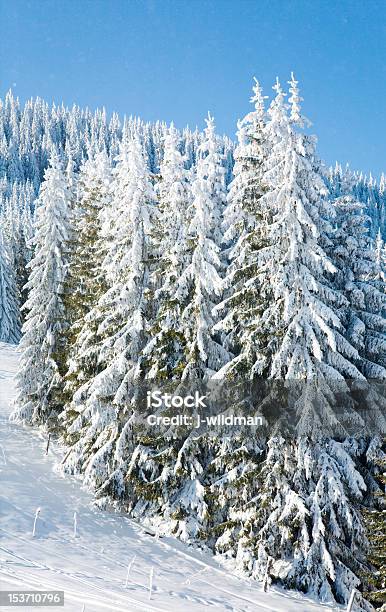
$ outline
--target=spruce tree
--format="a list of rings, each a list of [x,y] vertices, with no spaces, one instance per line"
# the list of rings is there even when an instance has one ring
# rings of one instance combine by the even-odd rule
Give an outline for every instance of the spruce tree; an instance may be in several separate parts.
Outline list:
[[[0,341],[14,344],[18,343],[20,336],[20,322],[19,311],[20,307],[19,298],[15,275],[10,258],[8,247],[4,240],[2,230],[0,226]]]
[[[384,281],[381,277],[381,253],[372,251],[367,227],[369,219],[363,212],[362,204],[356,200],[353,194],[353,182],[350,174],[347,170],[341,177],[341,195],[333,200],[335,214],[334,219],[334,230],[331,236],[330,254],[336,270],[333,276],[334,285],[348,301],[343,311],[347,338],[358,351],[359,357],[356,361],[356,365],[367,378],[384,378],[386,374],[386,321],[385,317],[386,307],[386,298]]]
[[[68,234],[68,208],[69,198],[63,166],[58,154],[53,153],[36,204],[34,245],[35,249],[34,256],[28,266],[30,273],[27,285],[28,299],[24,307],[28,313],[22,331],[20,368],[17,376],[18,392],[15,411],[12,416],[13,420],[44,424],[60,410],[58,399],[61,393],[65,368],[63,357],[65,343],[66,317],[63,301],[64,291],[63,286],[67,268],[66,253]]]
[[[225,199],[225,170],[219,142],[215,132],[213,118],[209,116],[202,141],[197,151],[197,165],[192,187],[192,200],[180,199],[190,197],[190,191],[181,188],[182,177],[187,175],[182,166],[183,159],[176,149],[175,133],[170,132],[161,169],[161,205],[171,197],[170,204],[165,211],[166,225],[171,218],[172,247],[165,250],[160,262],[165,265],[164,283],[159,290],[160,309],[155,320],[159,330],[154,340],[151,339],[145,351],[150,360],[148,377],[158,382],[181,381],[188,386],[208,379],[227,360],[228,354],[213,335],[212,308],[222,289],[219,273],[221,266],[217,241],[221,240],[219,231]],[[197,433],[190,427],[160,427],[139,436],[139,442],[130,464],[128,479],[133,486],[132,511],[135,517],[145,511],[150,516],[161,514],[168,522],[173,533],[187,542],[205,537],[209,516],[204,477],[204,468],[211,452],[206,433]],[[171,241],[168,232],[164,241]],[[181,224],[174,223],[179,216]],[[168,184],[168,191],[163,191]]]
[[[203,140],[198,150],[196,176],[192,186],[193,200],[193,215],[188,230],[193,246],[190,264],[186,268],[178,281],[177,296],[185,300],[185,306],[181,313],[180,326],[187,341],[186,352],[186,364],[182,373],[182,380],[200,379],[207,380],[227,361],[229,355],[213,335],[214,320],[211,312],[222,291],[222,282],[219,273],[221,266],[218,243],[222,240],[218,233],[221,221],[221,215],[225,202],[225,171],[218,141],[215,133],[213,119],[209,114]]]
[[[70,325],[66,335],[69,353],[68,368],[65,378],[65,395],[67,400],[64,414],[62,416],[64,429],[71,428],[71,417],[76,417],[78,413],[72,410],[72,400],[78,389],[95,376],[98,370],[98,328],[100,321],[95,310],[99,299],[107,289],[104,271],[102,270],[103,258],[106,248],[102,234],[102,223],[111,201],[111,168],[106,152],[100,152],[86,161],[80,169],[77,190],[78,195],[74,215],[72,249],[69,255],[69,269],[66,285],[66,302]],[[71,435],[67,438],[71,441]]]
[[[269,376],[274,378],[307,379],[317,378],[339,379],[345,376],[353,378],[361,376],[352,362],[357,356],[357,350],[345,339],[343,325],[339,315],[339,308],[345,304],[345,298],[330,285],[327,275],[335,272],[335,268],[322,246],[329,226],[326,220],[329,210],[324,183],[315,163],[315,142],[295,128],[305,125],[299,111],[300,100],[296,81],[292,78],[290,84],[290,113],[289,117],[280,84],[275,85],[277,96],[269,111],[270,119],[265,132],[279,136],[268,155],[264,177],[266,192],[262,198],[263,204],[271,213],[271,220],[266,227],[267,247],[262,251],[260,272],[261,290],[264,295],[273,286],[273,298],[261,314],[260,325],[270,336],[268,355],[269,363]],[[265,367],[266,354],[260,367],[260,372]]]
[[[165,138],[164,155],[160,170],[160,179],[157,186],[158,204],[158,213],[155,218],[154,233],[158,261],[151,275],[151,284],[154,297],[155,311],[149,341],[144,350],[146,360],[147,378],[159,381],[179,378],[185,362],[185,338],[180,326],[180,318],[184,304],[177,294],[179,279],[191,260],[191,249],[188,232],[189,220],[192,215],[192,200],[190,174],[185,168],[185,158],[180,151],[180,137],[175,127],[171,125]]]
[[[136,136],[122,142],[112,187],[113,195],[104,223],[104,231],[109,238],[109,248],[102,264],[108,288],[98,301],[95,311],[100,319],[98,334],[101,339],[98,358],[99,372],[91,379],[86,381],[74,394],[72,408],[79,413],[69,430],[75,441],[71,448],[65,464],[65,470],[85,472],[85,483],[97,489],[103,488],[120,497],[125,489],[123,482],[123,468],[130,456],[126,443],[126,435],[131,426],[131,418],[136,400],[136,391],[142,376],[142,352],[146,339],[149,267],[151,226],[153,217],[154,195],[145,162],[142,147]]]
[[[237,372],[249,378],[267,376],[273,380],[304,381],[299,385],[300,395],[290,396],[289,407],[299,419],[300,430],[313,433],[316,422],[313,405],[316,399],[322,413],[334,419],[333,381],[344,381],[344,377],[363,378],[354,362],[360,355],[346,338],[342,309],[348,305],[347,299],[334,287],[329,277],[336,271],[325,250],[330,229],[327,217],[332,214],[312,139],[298,130],[304,124],[300,112],[300,98],[296,81],[291,77],[289,106],[279,84],[275,86],[276,96],[268,112],[268,122],[263,129],[265,142],[269,144],[263,167],[261,194],[256,203],[258,236],[254,253],[254,276],[247,274],[237,258],[236,278],[240,278],[239,294],[244,298],[254,287],[256,298],[248,310],[235,305],[230,326],[246,312],[248,327],[257,331],[244,339],[233,360],[216,375],[232,377]],[[221,535],[214,546],[234,556],[244,569],[266,583],[273,580],[314,593],[324,600],[347,601],[352,587],[359,584],[356,564],[364,560],[365,539],[362,524],[356,507],[364,492],[365,485],[345,445],[324,439],[328,430],[323,428],[319,433],[319,443],[300,436],[292,441],[273,436],[261,446],[262,463],[251,446],[243,444],[247,451],[239,463],[234,461],[236,440],[232,440],[225,459],[226,480],[235,469],[245,474],[245,485],[234,487],[244,503],[239,504],[226,485],[225,502],[228,508]],[[357,555],[355,563],[350,556],[349,549]],[[279,405],[281,397],[273,397]],[[228,302],[232,308],[232,294]]]
[[[264,164],[268,143],[265,133],[265,121],[264,96],[257,80],[254,86],[251,100],[255,107],[238,125],[238,145],[235,151],[234,179],[229,186],[228,204],[224,214],[224,223],[225,229],[224,240],[228,248],[226,252],[229,260],[229,266],[225,282],[224,299],[215,309],[216,316],[221,318],[214,329],[222,334],[224,347],[235,354],[235,358],[231,360],[217,373],[219,378],[241,375],[252,376],[264,342],[260,332],[259,320],[262,304],[272,292],[268,290],[266,296],[262,294],[258,274],[259,267],[258,254],[266,245],[266,238],[263,230],[267,212],[262,206],[262,196],[265,190],[263,183]]]

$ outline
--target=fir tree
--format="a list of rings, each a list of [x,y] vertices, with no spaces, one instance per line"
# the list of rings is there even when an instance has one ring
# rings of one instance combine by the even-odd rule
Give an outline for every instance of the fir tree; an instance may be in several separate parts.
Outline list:
[[[386,298],[383,279],[380,278],[381,268],[381,252],[377,253],[371,250],[367,227],[369,219],[364,215],[362,206],[353,195],[353,184],[351,176],[347,170],[341,180],[340,196],[333,201],[335,212],[334,224],[335,228],[331,237],[331,255],[336,271],[333,277],[334,285],[348,301],[344,313],[344,324],[347,330],[346,337],[358,351],[360,358],[356,360],[357,366],[367,378],[384,378],[386,373],[386,321],[384,317],[386,305]]]
[[[85,471],[85,482],[96,488],[104,487],[121,496],[123,492],[123,466],[130,455],[125,446],[125,437],[130,426],[132,411],[131,404],[135,403],[138,384],[142,376],[142,351],[146,340],[147,292],[149,273],[149,244],[153,214],[154,195],[146,167],[141,145],[137,137],[123,141],[115,172],[112,202],[105,220],[104,232],[112,239],[103,262],[108,288],[98,302],[96,309],[101,318],[97,334],[101,338],[99,357],[99,372],[78,389],[73,398],[72,408],[80,414],[71,425],[70,433],[76,437],[64,469]]]
[[[160,180],[157,187],[159,204],[154,226],[154,233],[158,258],[158,264],[153,271],[151,280],[156,308],[153,325],[150,330],[150,339],[144,350],[148,369],[147,377],[160,381],[179,377],[185,362],[185,337],[179,326],[183,303],[177,294],[179,279],[191,260],[191,251],[188,234],[189,219],[192,213],[191,207],[192,198],[189,172],[185,168],[185,158],[180,151],[180,138],[176,129],[172,124],[165,138],[165,151],[160,170]]]
[[[260,352],[263,340],[260,336],[259,318],[263,302],[268,299],[269,291],[266,296],[262,294],[258,274],[259,265],[258,253],[267,244],[263,229],[266,213],[261,204],[261,199],[265,189],[263,183],[264,161],[268,144],[265,132],[265,119],[264,98],[259,84],[256,80],[251,100],[255,107],[238,125],[238,145],[235,151],[234,179],[229,187],[228,204],[225,213],[224,225],[226,229],[224,239],[229,246],[228,255],[230,262],[225,282],[225,298],[215,309],[215,314],[222,317],[214,329],[222,333],[224,346],[235,354],[234,359],[230,360],[218,374],[219,378],[240,374],[253,376],[256,360]]]
[[[267,285],[274,288],[272,298],[260,318],[260,325],[270,336],[268,351],[263,357],[257,369],[263,372],[268,360],[269,376],[275,378],[314,378],[339,379],[345,376],[355,378],[361,375],[352,362],[357,356],[357,351],[344,337],[344,328],[339,316],[339,309],[345,302],[344,297],[332,287],[326,275],[336,271],[322,246],[329,228],[326,218],[329,210],[324,183],[315,163],[315,142],[295,129],[295,125],[304,125],[299,113],[300,100],[296,81],[292,78],[290,84],[290,116],[288,117],[280,85],[276,85],[277,96],[269,111],[270,120],[265,131],[279,135],[267,158],[264,179],[267,191],[262,198],[265,207],[271,211],[271,220],[266,227],[267,243],[261,254],[261,267],[259,271],[262,294],[268,292]]]
[[[4,242],[2,230],[0,226],[0,341],[16,344],[20,338],[19,302],[19,298],[14,271],[12,267],[6,243]]]
[[[66,334],[70,355],[66,377],[65,394],[68,399],[65,414],[62,415],[65,429],[71,427],[71,415],[76,417],[78,413],[71,408],[72,399],[77,390],[96,375],[98,368],[98,328],[100,321],[95,309],[99,299],[107,289],[105,277],[102,267],[103,255],[106,250],[102,234],[102,223],[111,199],[111,169],[108,157],[104,151],[87,160],[81,167],[78,180],[78,199],[74,215],[73,238],[73,248],[69,255],[69,269],[66,285],[66,302],[71,324]]]
[[[222,210],[225,202],[225,186],[223,161],[214,129],[214,121],[209,114],[203,140],[198,150],[196,177],[192,185],[193,199],[193,215],[188,231],[193,244],[191,262],[183,272],[178,284],[177,296],[185,302],[185,307],[182,311],[180,324],[187,342],[186,352],[187,356],[186,364],[182,373],[182,380],[199,379],[209,379],[227,360],[229,355],[214,337],[212,330],[214,323],[212,316],[212,310],[222,291],[222,282],[219,273],[221,262],[219,256],[219,248],[217,244],[220,240],[219,231]]]
[[[58,403],[65,367],[62,357],[64,349],[64,335],[66,328],[66,318],[63,302],[63,284],[65,279],[67,263],[65,258],[68,235],[68,194],[65,176],[62,164],[57,154],[53,154],[49,167],[46,171],[45,176],[36,205],[34,245],[35,249],[34,257],[28,265],[30,275],[27,285],[29,295],[24,308],[28,311],[22,332],[20,368],[18,374],[18,395],[12,419],[35,423],[45,423],[61,409]]]

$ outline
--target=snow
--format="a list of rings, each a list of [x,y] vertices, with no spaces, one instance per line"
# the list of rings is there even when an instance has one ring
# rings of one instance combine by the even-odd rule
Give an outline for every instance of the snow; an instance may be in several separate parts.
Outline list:
[[[10,423],[8,419],[15,391],[14,378],[19,355],[15,348],[0,342],[0,590],[34,589],[47,590],[65,590],[64,612],[93,612],[177,611],[200,612],[209,609],[221,611],[246,612],[264,611],[279,612],[310,612],[337,609],[315,603],[300,594],[273,588],[264,594],[261,584],[252,584],[219,565],[214,557],[171,538],[160,538],[126,516],[99,510],[93,506],[91,494],[82,488],[75,478],[61,476],[55,468],[63,456],[63,450],[52,443],[47,456],[45,452],[47,441],[40,431]],[[41,510],[36,525],[36,536],[32,537],[33,522],[37,507]],[[154,572],[152,597],[149,601],[149,580],[152,567]],[[77,519],[77,536],[74,538],[74,511]],[[133,561],[126,587],[127,567]],[[3,611],[12,609],[4,606]]]

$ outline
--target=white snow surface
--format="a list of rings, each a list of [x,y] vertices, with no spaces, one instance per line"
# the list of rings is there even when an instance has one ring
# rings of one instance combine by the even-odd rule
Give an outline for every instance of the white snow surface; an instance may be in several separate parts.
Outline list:
[[[62,460],[64,450],[54,444],[50,445],[49,454],[45,454],[47,441],[42,432],[9,423],[8,419],[15,390],[14,379],[19,354],[15,347],[0,343],[0,590],[63,590],[65,594],[65,607],[41,607],[28,610],[62,610],[66,612],[131,612],[141,611],[201,612],[205,610],[237,612],[269,611],[274,612],[310,612],[340,609],[319,604],[300,594],[272,588],[265,594],[260,583],[252,583],[223,567],[211,554],[187,546],[173,538],[159,537],[124,515],[102,511],[94,507],[91,493],[82,488],[78,479],[60,476],[54,467]],[[152,567],[154,575],[152,596],[149,600],[149,578]],[[32,532],[36,508],[40,508],[34,538]],[[74,538],[74,512],[77,512],[77,534]],[[127,566],[133,561],[126,586]],[[3,611],[17,608],[1,607]]]

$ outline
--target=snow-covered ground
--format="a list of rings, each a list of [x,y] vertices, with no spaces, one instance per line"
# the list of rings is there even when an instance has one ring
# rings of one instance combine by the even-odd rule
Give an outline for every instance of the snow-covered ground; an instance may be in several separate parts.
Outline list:
[[[17,364],[17,353],[14,348],[0,343],[0,590],[65,590],[65,606],[57,609],[69,612],[130,612],[140,611],[197,612],[205,610],[243,612],[261,611],[282,612],[309,612],[334,609],[317,604],[299,594],[272,589],[264,594],[261,586],[235,576],[221,567],[211,555],[188,547],[171,538],[158,539],[145,531],[140,525],[124,516],[101,511],[93,507],[91,494],[81,488],[78,480],[60,477],[54,467],[61,458],[61,451],[53,446],[45,456],[46,440],[39,432],[10,424],[8,420],[10,405],[14,392],[14,374]],[[32,533],[35,511],[40,508],[35,537]],[[149,600],[149,577],[153,569],[153,593]],[[77,534],[74,538],[74,511],[77,515]],[[127,566],[131,563],[131,570],[127,580]],[[16,610],[5,607],[1,610]]]

